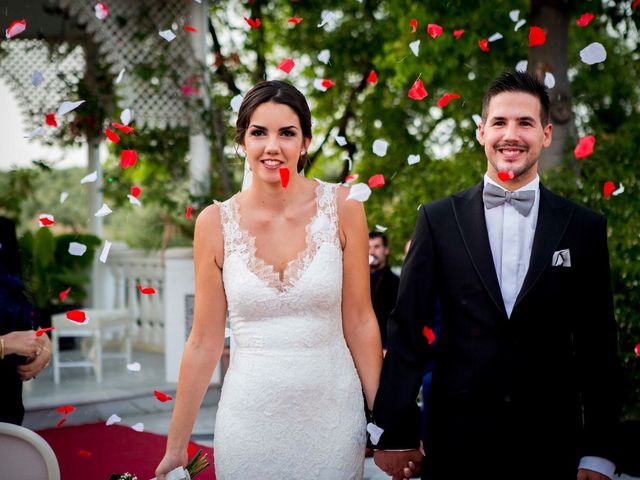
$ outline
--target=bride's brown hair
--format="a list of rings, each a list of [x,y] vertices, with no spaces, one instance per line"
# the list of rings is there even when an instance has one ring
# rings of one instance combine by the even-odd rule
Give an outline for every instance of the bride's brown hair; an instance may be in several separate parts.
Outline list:
[[[308,104],[304,96],[300,91],[290,84],[282,81],[273,80],[271,81],[263,81],[255,85],[245,96],[240,107],[236,124],[236,134],[234,139],[237,144],[243,145],[245,134],[248,128],[251,117],[256,109],[262,104],[268,102],[272,102],[289,106],[297,115],[299,119],[303,137],[310,139],[312,138],[311,126],[311,116]],[[305,166],[308,160],[307,151],[298,158],[297,171],[300,172]]]

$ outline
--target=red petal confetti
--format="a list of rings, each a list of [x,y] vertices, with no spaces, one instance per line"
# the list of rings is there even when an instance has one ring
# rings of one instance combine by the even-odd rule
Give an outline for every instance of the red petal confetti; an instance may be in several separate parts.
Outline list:
[[[488,43],[488,39],[483,39],[478,41],[478,45],[481,50],[485,52],[488,52],[489,50]]]
[[[43,216],[39,218],[40,225],[44,227],[46,227],[51,226],[55,224],[55,220],[52,220],[45,216]]]
[[[593,153],[595,142],[595,136],[591,135],[590,136],[582,137],[579,140],[578,144],[574,149],[574,154],[576,159],[581,159],[589,156]]]
[[[39,337],[46,333],[47,331],[51,331],[55,328],[53,327],[49,327],[45,328],[39,328],[35,333],[36,336]]]
[[[617,189],[614,183],[610,181],[606,181],[604,184],[603,189],[604,198],[608,200],[613,192]]]
[[[347,183],[349,183],[357,180],[359,176],[359,174],[352,174],[354,175],[349,175],[346,177],[344,182]]]
[[[48,113],[47,115],[46,113],[45,122],[46,124],[53,127],[57,127],[58,125],[54,113]]]
[[[157,293],[156,292],[156,290],[154,288],[150,287],[142,287],[139,283],[137,287],[141,294],[149,295]]]
[[[464,34],[465,30],[464,29],[460,29],[459,30],[455,30],[454,29],[453,34],[456,39],[458,39]]]
[[[82,449],[78,451],[78,455],[82,457],[88,458],[92,456],[92,454],[91,452],[87,450]]]
[[[281,61],[277,68],[285,72],[285,73],[289,74],[294,67],[295,66],[295,62],[290,58],[285,58],[285,59]]]
[[[197,33],[198,31],[199,30],[195,27],[191,25],[186,25],[183,27],[184,31],[193,33]]]
[[[289,168],[285,167],[281,167],[279,170],[280,178],[282,187],[286,189],[288,185],[290,178],[290,172]]]
[[[56,427],[59,427],[63,425],[66,421],[67,417],[65,416],[64,416],[56,423]]]
[[[509,180],[514,178],[515,175],[513,171],[501,171],[497,174],[499,179],[503,182],[505,182]]]
[[[154,394],[155,396],[159,401],[164,403],[173,399],[174,398],[164,393],[157,390],[154,390]]]
[[[73,321],[80,324],[85,323],[87,319],[86,316],[85,312],[80,310],[72,310],[66,313],[66,317],[68,320]]]
[[[440,25],[434,24],[428,24],[427,31],[428,34],[434,39],[442,35],[443,31],[443,29]]]
[[[245,21],[252,29],[256,29],[260,27],[261,23],[260,18],[256,18],[255,20],[245,17],[244,18]]]
[[[413,18],[410,22],[409,25],[412,29],[412,33],[415,33],[417,30],[417,19]]]
[[[26,19],[21,20],[12,22],[6,30],[5,34],[7,39],[9,39],[23,32],[26,28]]]
[[[121,131],[126,134],[133,132],[134,130],[132,127],[126,126],[122,124],[115,122],[113,122],[112,125],[115,128]]]
[[[70,405],[66,405],[68,406],[63,406],[59,407],[56,409],[56,413],[61,413],[66,415],[74,411],[75,411],[75,407],[74,407]]]
[[[192,216],[192,207],[193,206],[189,205],[186,210],[185,217],[186,219],[190,219]]]
[[[135,150],[123,150],[121,153],[121,165],[123,169],[127,169],[134,166],[137,161],[137,154]]]
[[[546,41],[546,35],[543,29],[539,27],[535,26],[531,26],[529,33],[529,47],[533,47],[543,45]]]
[[[638,6],[639,4],[640,6],[640,0],[634,0],[634,1],[631,6],[631,7],[634,11]]]
[[[120,137],[114,132],[111,130],[107,128],[104,133],[108,139],[115,143],[117,143],[120,141]]]
[[[427,326],[424,326],[423,331],[423,335],[427,340],[428,344],[431,345],[435,340],[435,334],[433,330]]]
[[[460,98],[460,94],[450,93],[446,93],[438,100],[437,105],[438,107],[442,108],[446,107],[451,100]]]
[[[61,302],[63,302],[71,290],[71,287],[70,287],[65,290],[61,291],[58,295]]]
[[[384,176],[383,174],[376,174],[369,178],[368,183],[369,187],[372,188],[376,188],[381,187],[385,185],[385,181]]]
[[[639,343],[635,346],[634,351],[635,355],[636,353],[636,356],[640,357],[640,343]],[[640,0],[636,0],[638,1],[636,3],[640,2]]]
[[[371,84],[373,84],[377,83],[378,77],[375,71],[373,70],[372,69],[367,78],[367,82]]]
[[[333,81],[327,79],[323,79],[321,83],[322,87],[328,89],[336,85]]]
[[[292,17],[288,19],[287,22],[293,24],[298,24],[302,22],[303,20],[303,18],[299,17]]]
[[[580,18],[576,20],[576,24],[580,27],[585,27],[595,18],[593,14],[591,13],[583,13]]]
[[[141,188],[138,186],[132,186],[130,190],[133,197],[137,198],[140,196],[141,192]]]
[[[408,97],[417,100],[421,100],[428,96],[428,92],[425,90],[424,85],[421,79],[417,79],[409,90],[408,93]]]

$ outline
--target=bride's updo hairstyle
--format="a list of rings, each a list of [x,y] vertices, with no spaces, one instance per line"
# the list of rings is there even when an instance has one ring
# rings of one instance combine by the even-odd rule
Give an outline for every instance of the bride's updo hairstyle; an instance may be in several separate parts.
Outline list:
[[[235,142],[240,145],[244,145],[244,140],[245,134],[250,124],[250,120],[255,110],[262,104],[268,102],[272,102],[286,105],[292,109],[298,116],[302,132],[304,138],[312,139],[311,126],[311,116],[308,104],[304,96],[300,91],[290,84],[282,81],[272,80],[274,81],[263,81],[255,85],[245,96],[240,107],[236,124],[236,129]],[[306,165],[308,158],[306,151],[298,160],[297,171],[300,172]]]

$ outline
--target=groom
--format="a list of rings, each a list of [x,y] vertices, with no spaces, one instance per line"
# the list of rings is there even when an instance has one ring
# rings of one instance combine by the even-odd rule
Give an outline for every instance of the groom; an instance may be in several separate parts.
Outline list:
[[[540,152],[551,144],[552,126],[549,122],[549,98],[543,83],[526,73],[506,72],[494,81],[484,96],[479,138],[488,160],[485,179],[473,188],[421,207],[412,243],[402,271],[397,306],[388,323],[389,346],[374,409],[376,424],[384,430],[375,454],[376,464],[395,478],[403,478],[403,468],[412,460],[420,470],[419,436],[420,416],[416,400],[426,360],[434,361],[431,391],[428,399],[421,477],[428,480],[499,479],[603,480],[612,477],[615,468],[612,448],[619,412],[619,369],[608,256],[606,218],[560,197],[540,185],[537,173]],[[441,334],[429,345],[437,302],[440,306]]]

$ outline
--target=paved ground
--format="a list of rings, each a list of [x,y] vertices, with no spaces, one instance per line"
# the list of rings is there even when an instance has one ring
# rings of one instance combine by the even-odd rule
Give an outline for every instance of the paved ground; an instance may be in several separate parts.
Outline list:
[[[166,435],[169,426],[172,402],[160,403],[153,395],[153,390],[157,389],[171,395],[175,394],[175,384],[164,383],[163,355],[157,354],[134,352],[134,360],[141,364],[141,372],[131,372],[126,369],[123,360],[106,359],[103,384],[97,384],[91,370],[82,368],[65,369],[61,370],[61,383],[55,386],[51,369],[47,369],[36,379],[25,384],[24,393],[25,405],[27,412],[23,426],[35,430],[54,427],[61,415],[54,410],[61,405],[73,405],[77,409],[69,415],[65,425],[73,425],[106,420],[111,414],[116,414],[122,418],[121,424],[131,425],[142,421],[146,431]],[[220,393],[219,386],[212,386],[206,396],[196,421],[192,437],[193,441],[212,447],[215,419]],[[372,459],[368,458],[365,462],[365,480],[386,480],[390,478],[375,466]],[[63,352],[64,358],[69,358],[78,354],[75,352]],[[623,476],[618,480],[634,480],[635,477]]]

